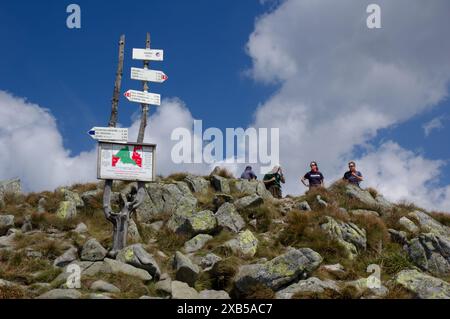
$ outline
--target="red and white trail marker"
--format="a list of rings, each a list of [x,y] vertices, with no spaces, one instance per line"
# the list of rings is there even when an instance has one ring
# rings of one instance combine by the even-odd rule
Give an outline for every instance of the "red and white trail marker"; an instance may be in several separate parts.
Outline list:
[[[124,93],[124,95],[129,101],[144,104],[148,104],[155,105],[159,106],[160,104],[161,99],[160,94],[148,93],[148,92],[132,90],[128,90],[128,91]]]
[[[148,81],[153,82],[162,83],[168,79],[168,77],[165,73],[161,71],[145,69],[132,67],[131,70],[131,79],[135,80]]]

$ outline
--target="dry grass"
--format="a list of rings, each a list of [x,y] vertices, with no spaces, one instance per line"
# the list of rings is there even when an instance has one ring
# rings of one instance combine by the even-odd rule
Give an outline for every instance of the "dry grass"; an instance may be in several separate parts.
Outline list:
[[[149,290],[147,286],[139,279],[135,277],[124,275],[126,274],[101,274],[103,275],[92,277],[88,277],[84,276],[82,279],[82,286],[87,288],[91,286],[93,282],[99,280],[103,280],[114,285],[122,291],[119,293],[113,293],[114,297],[122,299],[136,299],[144,295],[149,294]]]
[[[175,233],[166,227],[164,227],[157,233],[156,238],[159,249],[165,253],[171,255],[175,253],[175,251],[180,250],[188,239],[185,235]]]
[[[70,188],[71,190],[80,194],[81,194],[88,191],[92,191],[97,189],[98,185],[97,183],[92,183],[80,184],[79,183],[72,185]]]
[[[216,176],[217,175],[225,178],[232,179],[234,178],[234,175],[225,167],[220,167],[216,170],[215,168],[214,172]]]
[[[183,172],[177,172],[179,173],[174,173],[170,175],[163,179],[165,181],[184,181],[188,174],[189,173]]]
[[[432,217],[438,221],[442,224],[446,226],[450,227],[450,213],[438,212],[431,212],[430,215]]]
[[[240,265],[242,264],[242,261],[239,257],[231,256],[216,263],[210,272],[211,280],[211,288],[218,290],[225,290],[229,292],[231,291],[233,283],[233,278],[236,274]]]
[[[18,286],[14,285],[15,286],[0,286],[0,299],[22,299],[27,298],[27,294],[24,289]]]

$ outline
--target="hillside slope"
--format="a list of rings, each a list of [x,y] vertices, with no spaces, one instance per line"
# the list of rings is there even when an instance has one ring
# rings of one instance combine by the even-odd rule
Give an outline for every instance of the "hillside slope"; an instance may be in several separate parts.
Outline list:
[[[112,242],[112,225],[104,218],[102,208],[102,182],[61,188],[51,192],[21,194],[19,181],[0,182],[0,298],[450,298],[450,218],[447,214],[428,212],[411,204],[392,204],[374,190],[363,190],[339,181],[326,189],[318,189],[301,196],[276,200],[266,191],[262,182],[235,179],[219,169],[216,175],[203,177],[184,174],[175,174],[146,185],[147,192],[145,202],[135,213],[129,229],[129,245],[114,258],[107,255]],[[114,209],[120,208],[120,193],[128,193],[135,187],[133,183],[115,182],[113,186]],[[78,265],[81,272],[81,289],[68,289],[67,283],[72,265]]]

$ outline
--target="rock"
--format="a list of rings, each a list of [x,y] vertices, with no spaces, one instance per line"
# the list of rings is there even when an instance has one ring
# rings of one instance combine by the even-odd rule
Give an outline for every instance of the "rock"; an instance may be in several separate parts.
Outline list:
[[[56,213],[57,216],[63,219],[71,219],[77,216],[76,206],[75,203],[72,201],[61,201],[58,209]]]
[[[216,208],[222,207],[221,206],[225,203],[231,203],[234,201],[232,196],[228,194],[223,194],[223,193],[221,194],[215,194],[213,198],[213,203]]]
[[[142,239],[139,233],[138,228],[136,224],[132,218],[129,219],[128,232],[128,239],[132,242],[137,243],[142,242]]]
[[[394,206],[394,205],[385,199],[383,195],[379,194],[377,194],[375,198],[379,207],[383,210],[389,210],[393,208]]]
[[[98,280],[91,284],[90,289],[90,290],[97,291],[112,293],[120,293],[120,289],[114,285],[109,283],[102,280]]]
[[[326,208],[324,207],[328,207],[328,203],[322,199],[320,195],[317,195],[316,198],[316,200],[320,206]]]
[[[224,243],[223,246],[231,250],[235,254],[244,257],[253,257],[256,253],[258,245],[258,240],[249,229],[244,231],[239,233],[236,238],[230,240]]]
[[[263,198],[256,194],[246,196],[239,199],[234,202],[235,207],[238,209],[243,209],[255,207],[259,206],[264,202]]]
[[[74,289],[53,289],[37,297],[36,299],[80,299],[82,295],[81,294],[78,290]]]
[[[351,210],[350,213],[355,216],[372,217],[380,217],[379,213],[375,211],[360,209],[356,209],[358,210]]]
[[[176,281],[172,281],[171,286],[172,299],[199,299],[199,295],[197,291],[194,289],[190,287],[184,282]]]
[[[141,223],[149,223],[162,218],[161,215],[166,214],[184,215],[192,213],[196,207],[197,203],[197,199],[193,195],[186,182],[176,182],[171,184],[159,183],[150,183],[146,184],[146,192],[144,200],[141,206],[136,209],[136,213],[137,221]]]
[[[268,199],[273,198],[271,194],[266,188],[263,182],[258,180],[251,180],[239,179],[235,181],[234,185],[237,191],[237,192],[248,195],[258,195],[264,199]]]
[[[357,255],[359,250],[365,250],[367,245],[366,232],[364,229],[361,229],[356,225],[352,223],[345,223],[341,221],[337,221],[329,216],[325,216],[327,222],[321,225],[321,227],[327,234],[331,238],[337,241],[346,251],[349,259],[353,259]]]
[[[29,232],[33,230],[32,222],[31,221],[31,216],[27,215],[25,218],[21,228],[21,232],[24,233],[25,233]]]
[[[311,208],[307,201],[302,201],[298,203],[298,209],[304,211],[311,211]]]
[[[194,286],[199,274],[199,270],[198,266],[193,263],[189,258],[181,253],[182,252],[176,251],[174,259],[174,267],[176,271],[176,280],[180,281],[185,282],[191,286]]]
[[[399,219],[399,224],[404,227],[407,231],[414,234],[419,232],[420,230],[411,220],[404,216]]]
[[[7,234],[8,230],[14,227],[14,216],[12,215],[0,215],[0,236],[3,236]]]
[[[293,249],[291,248],[285,253],[269,261],[262,264],[253,264],[240,266],[238,273],[235,278],[235,286],[240,292],[244,293],[248,291],[257,284],[261,284],[271,289],[276,290],[292,282],[301,277],[309,274],[319,266],[323,259],[318,253],[308,248]]]
[[[215,217],[213,211],[205,210],[200,212],[187,212],[180,214],[174,213],[167,223],[167,227],[173,231],[179,233],[183,233],[188,234],[192,236],[202,233],[211,233],[216,229],[217,225],[217,221]]]
[[[188,253],[194,252],[204,247],[204,246],[209,240],[213,239],[213,236],[205,234],[199,234],[184,244],[184,250],[187,254]]]
[[[157,292],[161,292],[167,294],[172,294],[172,281],[169,276],[169,278],[162,280],[161,280],[155,284],[155,289]]]
[[[276,299],[291,299],[295,294],[300,293],[304,293],[319,294],[324,293],[326,289],[334,291],[338,293],[340,292],[340,289],[336,282],[332,280],[325,280],[323,281],[315,277],[312,277],[305,280],[300,280],[300,281],[289,286],[281,290],[276,293]]]
[[[145,270],[137,268],[119,261],[107,258],[106,257],[105,260],[106,265],[110,267],[111,273],[115,274],[119,274],[119,273],[138,278],[144,281],[148,281],[152,280],[152,276]]]
[[[376,207],[380,206],[379,202],[376,201],[369,191],[361,189],[360,187],[352,184],[347,184],[345,190],[346,195],[350,197],[358,200],[364,204],[370,206]]]
[[[78,233],[79,234],[87,233],[88,231],[88,230],[87,226],[83,223],[79,223],[74,230],[74,232]]]
[[[226,291],[222,290],[202,290],[199,295],[199,299],[231,299],[229,295]]]
[[[404,270],[396,275],[395,281],[402,286],[416,294],[419,298],[424,299],[450,299],[450,284],[442,280],[420,272],[416,270]]]
[[[442,276],[446,276],[450,274],[450,240],[444,237],[430,233],[424,233],[411,240],[408,246],[407,251],[412,261],[424,271],[428,271],[436,275]]]
[[[9,235],[0,237],[0,248],[11,249],[13,249],[15,245],[14,243],[14,239],[16,234],[15,232]]]
[[[21,183],[20,179],[12,179],[10,180],[0,181],[0,202],[3,202],[4,196],[9,193],[10,194],[20,194],[21,192]]]
[[[43,197],[41,197],[38,202],[38,206],[37,210],[38,214],[42,214],[46,212],[46,206],[47,202],[45,198]]]
[[[323,265],[320,267],[328,272],[336,274],[341,274],[345,272],[345,270],[343,266],[341,264],[337,263],[338,264],[327,265]]]
[[[78,251],[75,247],[71,247],[62,254],[62,255],[55,259],[53,265],[56,267],[64,267],[74,261],[78,258]]]
[[[231,203],[226,202],[219,208],[215,215],[218,225],[231,231],[237,233],[243,228],[245,227],[245,222],[243,218],[239,215],[234,205]]]
[[[377,285],[375,285],[375,282],[368,282],[368,278],[361,278],[356,280],[344,282],[340,285],[344,288],[348,288],[351,287],[359,294],[363,295],[364,294],[363,298],[368,299],[377,299],[385,297],[389,291],[386,287],[381,284],[381,281],[377,279]]]
[[[391,237],[391,240],[400,244],[404,245],[408,243],[407,235],[406,232],[402,231],[398,231],[394,229],[388,229],[388,231]]]
[[[412,219],[418,222],[419,225],[422,231],[426,233],[430,233],[446,237],[450,237],[450,227],[443,225],[424,212],[418,211],[414,211],[416,212],[409,213],[408,216]]]
[[[229,194],[230,192],[230,187],[228,179],[225,178],[218,175],[212,175],[211,178],[211,183],[215,190],[219,192]]]
[[[137,268],[143,269],[145,270],[156,279],[159,279],[160,275],[160,270],[159,266],[152,256],[143,248],[142,244],[135,244],[127,247],[119,251],[117,255],[116,260],[129,264]]]
[[[222,258],[212,253],[208,253],[208,254],[201,258],[200,263],[201,267],[206,268],[213,267],[215,263],[216,263],[222,260]]]
[[[103,190],[97,189],[96,190],[92,190],[84,192],[80,195],[82,201],[85,206],[89,206],[93,203],[92,202],[96,200],[102,191]]]
[[[112,298],[104,294],[98,293],[90,293],[87,297],[87,299],[112,299]]]
[[[249,225],[253,227],[256,231],[257,228],[257,224],[258,225],[257,219],[251,219],[253,220],[249,221]]]
[[[102,260],[106,257],[107,253],[107,250],[94,238],[92,238],[87,241],[83,246],[81,254],[81,260],[88,261],[98,261]]]
[[[163,227],[164,223],[163,221],[158,221],[151,223],[149,226],[153,231],[158,232]]]
[[[66,188],[61,188],[60,190],[63,194],[65,202],[66,201],[70,201],[74,203],[77,209],[78,208],[82,208],[84,207],[84,203],[79,194],[70,190]]]
[[[200,193],[205,194],[208,192],[209,184],[207,180],[205,178],[193,175],[187,175],[184,181],[190,186],[191,190],[195,193]]]

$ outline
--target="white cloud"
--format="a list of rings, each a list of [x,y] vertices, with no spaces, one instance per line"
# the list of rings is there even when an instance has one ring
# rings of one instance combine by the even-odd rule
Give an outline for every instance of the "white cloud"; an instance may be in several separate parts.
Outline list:
[[[0,91],[0,150],[0,179],[20,177],[26,190],[34,191],[54,188],[61,185],[65,185],[77,182],[85,182],[95,179],[96,173],[95,165],[96,161],[96,151],[84,152],[76,156],[71,156],[70,151],[64,148],[61,135],[58,131],[55,118],[47,110],[29,102],[22,98],[15,97],[3,91]]]
[[[371,1],[350,0],[332,1],[286,0],[275,9],[257,20],[247,45],[247,51],[253,62],[250,74],[256,81],[279,84],[279,90],[256,110],[254,123],[255,127],[280,127],[280,163],[284,166],[287,179],[286,192],[298,194],[304,190],[300,185],[299,178],[308,168],[308,163],[312,160],[318,161],[329,182],[341,176],[348,160],[355,156],[355,146],[363,147],[370,151],[373,147],[369,143],[379,130],[402,122],[428,109],[447,97],[450,74],[450,38],[443,33],[450,28],[450,21],[447,16],[450,9],[450,2],[444,0],[434,1],[426,6],[419,0],[377,1],[381,8],[382,29],[367,29],[366,24],[366,7]],[[423,187],[406,183],[402,192],[393,193],[390,199],[401,200],[408,191],[423,203],[435,189],[441,195],[441,190],[432,188],[428,191],[424,179],[418,179]],[[438,203],[434,202],[435,207],[441,207],[440,203],[450,210],[449,200],[437,196]],[[364,167],[366,175],[376,171],[377,167]]]
[[[444,128],[444,123],[443,125],[444,117],[442,116],[434,118],[433,119],[427,122],[423,125],[424,133],[427,138],[431,133],[432,131],[439,130],[443,128]]]

